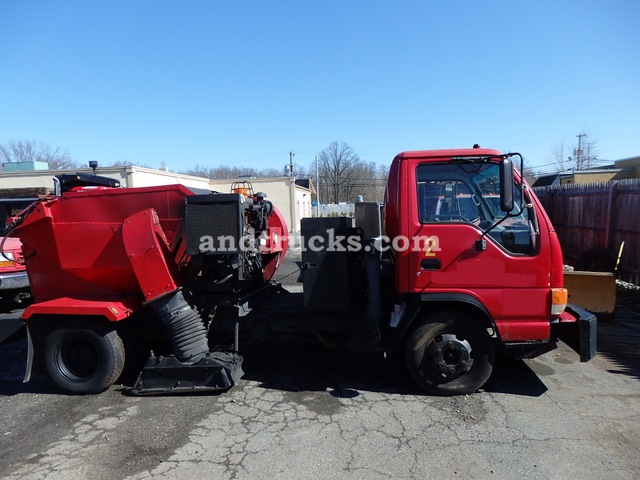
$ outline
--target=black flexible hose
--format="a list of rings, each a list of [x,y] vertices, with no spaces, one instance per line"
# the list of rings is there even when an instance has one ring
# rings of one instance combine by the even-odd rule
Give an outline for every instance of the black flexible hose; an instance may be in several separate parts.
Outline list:
[[[199,313],[189,305],[180,289],[151,302],[150,306],[158,313],[161,321],[168,332],[172,349],[177,359],[181,362],[195,363],[205,356],[209,351],[206,330]]]

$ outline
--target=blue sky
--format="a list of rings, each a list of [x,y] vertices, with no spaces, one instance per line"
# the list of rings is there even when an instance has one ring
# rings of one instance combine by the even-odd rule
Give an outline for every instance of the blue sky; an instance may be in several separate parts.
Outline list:
[[[334,140],[347,142],[364,160],[386,164],[401,150],[481,146],[521,152],[529,165],[546,171],[562,141],[568,154],[577,142],[576,134],[585,132],[596,145],[600,159],[611,160],[640,155],[640,7],[638,0],[436,1],[216,1],[79,1],[1,1],[0,6],[0,142],[31,139],[68,150],[75,161],[97,160],[104,165],[120,160],[184,170],[194,166],[229,165],[282,168],[294,150],[297,164],[309,166],[316,154]]]

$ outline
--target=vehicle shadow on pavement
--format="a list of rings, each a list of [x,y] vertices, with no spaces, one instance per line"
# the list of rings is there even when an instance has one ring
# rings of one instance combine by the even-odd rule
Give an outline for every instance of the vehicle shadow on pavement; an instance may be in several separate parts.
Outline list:
[[[598,322],[598,355],[609,359],[617,368],[607,370],[611,373],[618,374],[627,375],[636,379],[640,380],[640,350],[638,347],[640,344],[640,315],[632,311],[627,311],[619,308],[616,315],[616,319],[612,322]]]
[[[276,343],[253,347],[245,352],[244,379],[257,382],[264,388],[285,391],[328,391],[333,397],[346,398],[355,397],[366,391],[394,394],[420,395],[425,394],[412,381],[397,357],[386,358],[380,352],[353,352],[325,347],[314,339],[289,337]],[[27,349],[26,339],[22,338],[0,345],[0,396],[13,396],[19,394],[61,394],[43,374],[27,383],[23,383]],[[516,361],[506,355],[497,357],[493,374],[483,389],[488,392],[538,397],[548,389],[537,375],[522,361]],[[127,395],[126,387],[121,391]]]
[[[8,341],[0,345],[0,387],[0,396],[12,396],[18,394],[28,393],[39,394],[58,394],[60,393],[49,381],[47,377],[43,375],[33,379],[28,383],[23,383],[23,380],[26,366],[27,350],[27,339],[23,337]]]
[[[536,397],[543,395],[549,389],[534,371],[522,360],[517,360],[505,353],[497,355],[493,374],[485,385],[484,390],[488,392],[497,393]]]
[[[244,379],[259,382],[263,388],[287,391],[329,391],[334,397],[354,397],[359,395],[359,391],[379,392],[393,394],[426,395],[413,382],[397,357],[385,358],[382,353],[366,352],[350,352],[342,350],[331,350],[310,340],[304,341],[295,340],[284,343],[266,345],[246,358]],[[487,392],[538,397],[547,391],[547,387],[533,371],[521,360],[517,361],[506,355],[500,355],[498,359],[492,376],[482,390]]]

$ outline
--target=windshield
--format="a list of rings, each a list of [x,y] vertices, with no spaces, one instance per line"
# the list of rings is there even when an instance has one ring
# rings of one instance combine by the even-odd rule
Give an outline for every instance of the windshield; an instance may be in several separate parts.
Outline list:
[[[500,171],[498,163],[464,163],[422,164],[417,167],[417,192],[419,219],[420,223],[471,223],[484,231],[502,219],[502,222],[491,230],[488,235],[510,252],[532,254],[535,246],[534,235],[537,231],[533,207],[521,209],[522,201],[522,192],[518,186],[514,190],[514,209],[508,215],[500,209]]]

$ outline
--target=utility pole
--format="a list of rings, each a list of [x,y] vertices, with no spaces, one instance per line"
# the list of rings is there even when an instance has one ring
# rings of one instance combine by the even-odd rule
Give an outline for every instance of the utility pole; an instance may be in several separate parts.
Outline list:
[[[316,154],[315,158],[316,166],[316,217],[319,218],[320,208],[320,192],[319,171],[319,164],[318,157]]]
[[[294,171],[293,162],[293,158],[295,155],[296,154],[292,151],[289,152],[290,157],[290,161],[289,168],[290,176],[294,177],[295,176]]]
[[[289,232],[298,232],[297,217],[296,190],[295,175],[293,167],[293,158],[295,155],[293,151],[289,151],[290,161],[289,165],[290,183],[289,197],[290,207],[290,221]]]
[[[582,138],[587,136],[586,134],[582,133],[577,135],[578,141],[578,148],[574,150],[574,156],[576,160],[576,170],[580,170],[583,169],[585,161],[582,148]]]

